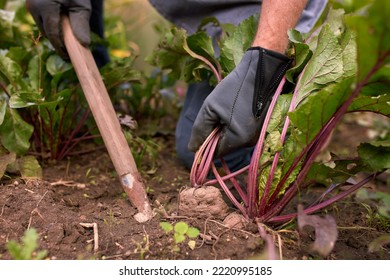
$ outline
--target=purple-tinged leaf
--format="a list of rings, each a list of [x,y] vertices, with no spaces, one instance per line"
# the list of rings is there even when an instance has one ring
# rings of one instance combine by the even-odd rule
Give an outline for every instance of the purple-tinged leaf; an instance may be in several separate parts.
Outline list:
[[[299,231],[302,232],[305,226],[310,226],[314,228],[315,232],[315,240],[311,247],[315,251],[324,257],[330,254],[333,249],[337,239],[338,235],[337,227],[335,219],[331,216],[327,215],[323,217],[312,215],[308,215],[304,212],[303,208],[300,204],[298,207],[298,223]]]

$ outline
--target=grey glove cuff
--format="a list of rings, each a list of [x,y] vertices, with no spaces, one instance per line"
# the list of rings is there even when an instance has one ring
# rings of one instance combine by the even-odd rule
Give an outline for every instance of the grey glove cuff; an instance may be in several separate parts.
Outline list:
[[[282,54],[269,50],[259,47],[252,47],[247,50],[259,50],[259,61],[257,66],[255,86],[254,90],[252,111],[255,118],[260,118],[267,109],[272,97],[275,93],[276,89],[287,70],[291,66],[292,60],[286,56]]]

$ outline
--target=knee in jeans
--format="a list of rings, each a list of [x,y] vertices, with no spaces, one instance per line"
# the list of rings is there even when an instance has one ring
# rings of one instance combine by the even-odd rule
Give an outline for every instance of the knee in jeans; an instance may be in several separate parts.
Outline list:
[[[191,169],[193,163],[194,157],[194,153],[189,150],[186,144],[179,141],[176,141],[176,153],[179,160],[183,163],[186,168]]]

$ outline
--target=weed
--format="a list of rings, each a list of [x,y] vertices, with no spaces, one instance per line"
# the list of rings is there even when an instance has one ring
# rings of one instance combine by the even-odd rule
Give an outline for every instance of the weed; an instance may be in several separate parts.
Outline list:
[[[21,243],[15,242],[17,241],[12,240],[7,243],[7,248],[9,252],[13,259],[18,260],[40,260],[44,259],[47,255],[47,251],[45,250],[40,251],[36,251],[38,247],[38,233],[34,228],[30,228],[30,229],[26,231],[21,239]]]
[[[181,221],[174,224],[173,224],[166,222],[160,222],[160,226],[164,231],[166,233],[173,233],[173,237],[174,243],[172,247],[172,251],[175,252],[179,252],[180,250],[179,244],[183,243],[188,237],[188,241],[187,244],[190,249],[195,249],[196,243],[194,239],[198,237],[200,233],[198,229],[194,227],[190,227],[186,222]]]
[[[149,237],[147,233],[145,232],[144,236],[142,240],[142,242],[138,242],[134,240],[133,241],[133,242],[136,246],[136,250],[135,248],[134,253],[139,253],[139,258],[140,260],[144,260],[145,258],[145,253],[149,252],[150,246]]]

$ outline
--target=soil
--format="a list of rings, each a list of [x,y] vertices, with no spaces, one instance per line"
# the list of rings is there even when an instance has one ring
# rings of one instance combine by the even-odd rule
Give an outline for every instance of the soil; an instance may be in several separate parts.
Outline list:
[[[156,136],[156,140],[162,145],[155,166],[142,165],[142,174],[149,197],[156,211],[155,217],[147,223],[139,224],[133,217],[137,212],[131,204],[123,191],[106,150],[93,144],[84,144],[77,149],[81,152],[94,148],[90,152],[71,157],[61,162],[43,162],[43,180],[23,180],[19,178],[1,181],[0,190],[0,259],[12,259],[6,247],[7,242],[14,240],[19,242],[25,231],[30,228],[35,228],[39,235],[39,250],[47,250],[47,259],[183,259],[191,260],[200,259],[258,259],[267,258],[264,241],[260,236],[257,226],[251,223],[239,228],[230,228],[224,225],[222,218],[215,216],[183,216],[178,209],[178,195],[183,188],[189,187],[189,171],[182,166],[176,157],[173,147],[174,137],[170,134]],[[390,245],[385,245],[372,253],[369,249],[369,244],[378,237],[389,233],[388,221],[386,226],[374,218],[374,207],[356,200],[355,196],[352,195],[317,214],[321,216],[328,214],[334,217],[338,226],[338,239],[330,255],[323,257],[312,251],[313,233],[303,234],[299,233],[295,222],[280,226],[269,225],[268,232],[281,259],[337,259],[341,260],[390,259]],[[201,233],[195,240],[195,247],[191,249],[187,241],[176,245],[172,232],[166,234],[159,225],[163,220],[172,224],[183,221],[190,226],[198,228]],[[346,121],[335,133],[330,145],[346,142],[337,139],[346,139],[344,133],[362,135],[362,126],[355,123]],[[300,195],[299,201],[310,201],[316,193],[324,190],[322,186],[317,186]],[[382,178],[370,183],[367,188],[389,191]],[[229,212],[238,212],[229,203]],[[92,226],[95,222],[97,231]]]

